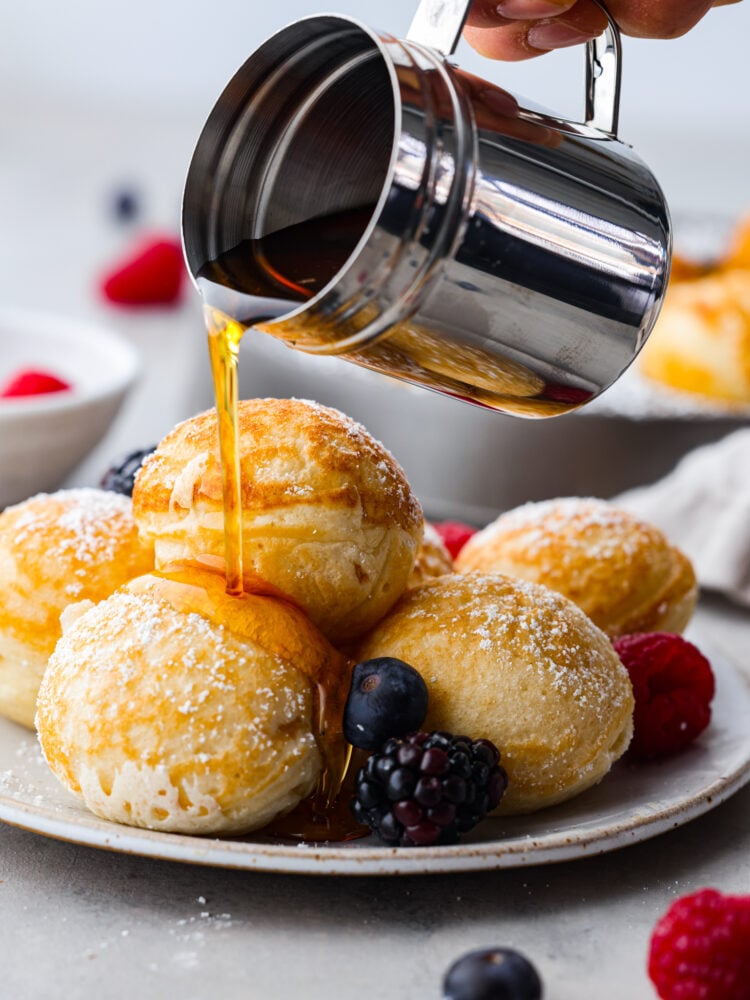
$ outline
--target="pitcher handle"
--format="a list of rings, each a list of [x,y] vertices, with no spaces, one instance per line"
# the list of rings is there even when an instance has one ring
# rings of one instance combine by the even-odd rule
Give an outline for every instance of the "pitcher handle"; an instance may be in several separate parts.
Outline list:
[[[584,123],[616,139],[619,115],[621,68],[621,46],[619,29],[602,3],[594,0],[607,17],[608,23],[603,33],[597,38],[587,43],[586,50],[585,107]],[[471,4],[471,0],[420,0],[407,35],[407,40],[432,48],[447,56],[455,53]]]

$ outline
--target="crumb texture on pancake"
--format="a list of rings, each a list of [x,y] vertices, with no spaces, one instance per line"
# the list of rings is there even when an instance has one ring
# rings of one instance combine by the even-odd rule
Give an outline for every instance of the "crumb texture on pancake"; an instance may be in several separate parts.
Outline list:
[[[321,636],[316,647],[312,632],[298,626],[299,612],[272,598],[251,599],[250,615],[258,618],[257,640],[192,611],[184,613],[160,596],[154,578],[144,577],[73,619],[50,659],[38,698],[37,727],[43,752],[54,774],[96,814],[117,822],[159,830],[196,834],[244,832],[258,828],[292,808],[313,790],[323,764],[313,728],[314,694],[310,678],[267,641],[263,617],[269,602],[284,622],[274,624],[287,650],[305,644],[306,670],[329,657],[331,649]]]
[[[683,631],[692,616],[698,593],[696,576],[690,560],[655,527],[608,502],[593,498],[566,497],[523,505],[502,515],[468,541],[455,561],[458,571],[496,572],[543,584],[573,600],[610,637],[641,631]]]
[[[499,813],[529,812],[565,800],[598,782],[626,749],[632,735],[633,696],[629,678],[606,636],[569,600],[545,587],[495,574],[467,573],[443,576],[406,592],[388,616],[364,639],[357,652],[361,659],[387,655],[401,658],[419,670],[428,685],[430,702],[424,728],[493,740],[499,749],[510,780]]]
[[[338,643],[362,634],[390,608],[407,584],[422,533],[422,511],[399,464],[362,426],[337,411],[309,401],[289,399],[258,399],[239,402],[239,428],[244,560],[246,568],[274,584],[295,599],[330,640]],[[134,492],[134,511],[141,532],[155,544],[157,566],[205,555],[224,555],[222,484],[215,411],[209,411],[180,424],[161,443],[140,469]]]
[[[50,494],[39,494],[0,513],[0,713],[27,726],[32,727],[38,687],[49,657],[61,633],[60,616],[68,605],[82,600],[101,601],[124,582],[153,568],[153,546],[139,537],[129,497],[96,489],[69,489]]]

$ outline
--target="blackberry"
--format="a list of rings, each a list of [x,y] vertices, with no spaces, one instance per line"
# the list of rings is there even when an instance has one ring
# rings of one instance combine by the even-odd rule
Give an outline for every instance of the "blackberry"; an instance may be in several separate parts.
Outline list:
[[[535,968],[522,954],[506,947],[469,952],[454,963],[447,972],[443,985],[444,1000],[542,1000],[542,982]]]
[[[115,465],[109,468],[100,482],[100,487],[105,490],[120,493],[132,497],[135,478],[145,458],[155,450],[156,444],[148,448],[132,452],[127,455]]]
[[[388,845],[408,847],[455,843],[461,835],[472,829],[499,804],[507,786],[507,775],[499,763],[501,754],[489,740],[476,740],[441,732],[416,732],[401,738],[389,738],[378,753],[374,753],[356,775],[352,810],[357,821],[369,827]]]
[[[377,750],[389,737],[401,737],[420,728],[426,716],[428,699],[427,687],[419,672],[401,660],[391,657],[379,657],[358,663],[353,670],[351,686],[344,711],[343,724],[345,738],[355,747],[368,750]]]

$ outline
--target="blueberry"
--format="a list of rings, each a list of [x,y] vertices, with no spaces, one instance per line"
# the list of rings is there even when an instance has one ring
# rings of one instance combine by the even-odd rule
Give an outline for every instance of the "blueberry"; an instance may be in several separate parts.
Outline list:
[[[411,666],[396,658],[381,657],[358,663],[354,668],[351,687],[344,711],[344,735],[352,745],[365,750],[378,750],[390,737],[399,737],[419,729],[426,717],[428,697],[427,687],[420,674]]]
[[[542,982],[535,968],[522,954],[506,947],[468,952],[450,967],[444,979],[443,988],[445,1000],[542,1000]]]
[[[131,188],[127,187],[122,187],[114,192],[112,199],[112,212],[116,220],[122,222],[129,222],[137,218],[141,213],[141,200],[139,194]]]
[[[102,489],[123,494],[128,496],[132,496],[135,478],[145,458],[154,451],[155,445],[148,448],[129,453],[118,462],[107,470],[102,479],[100,485]]]

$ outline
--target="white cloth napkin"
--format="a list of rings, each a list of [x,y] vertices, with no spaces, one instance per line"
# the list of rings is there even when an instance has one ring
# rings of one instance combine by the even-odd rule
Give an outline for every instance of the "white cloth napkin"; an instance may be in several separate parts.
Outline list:
[[[659,527],[692,561],[701,586],[724,594],[736,602],[750,606],[750,428],[742,428],[718,442],[698,448],[684,457],[669,475],[652,485],[628,491],[615,498],[613,502]]]

